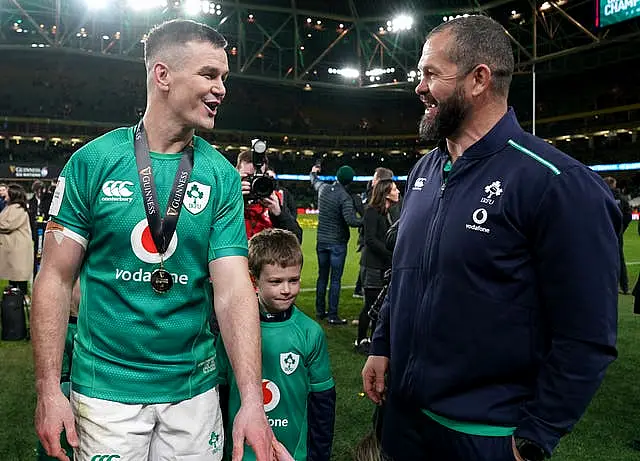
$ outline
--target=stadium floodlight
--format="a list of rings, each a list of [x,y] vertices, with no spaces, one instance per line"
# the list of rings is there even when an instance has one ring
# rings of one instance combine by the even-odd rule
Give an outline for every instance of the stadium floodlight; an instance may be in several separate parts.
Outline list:
[[[390,31],[399,32],[412,29],[413,23],[413,18],[407,15],[399,15],[392,20],[387,23],[390,28]]]
[[[357,69],[353,68],[346,68],[342,69],[338,69],[338,73],[344,77],[347,78],[357,78],[360,76],[360,72]]]
[[[192,16],[198,15],[201,11],[201,1],[199,0],[186,0],[183,5],[183,7],[185,14]]]
[[[167,6],[167,0],[128,0],[128,5],[132,10],[137,11],[143,11],[152,9],[157,8],[163,8]]]
[[[86,0],[87,7],[91,10],[100,10],[105,9],[108,5],[109,7],[109,0]]]

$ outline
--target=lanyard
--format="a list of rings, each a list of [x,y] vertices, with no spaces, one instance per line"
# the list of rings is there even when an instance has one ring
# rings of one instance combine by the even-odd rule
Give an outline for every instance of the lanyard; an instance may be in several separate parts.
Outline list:
[[[149,147],[143,123],[141,120],[135,131],[135,155],[147,220],[156,249],[161,257],[165,252],[175,232],[190,174],[193,168],[193,142],[190,142],[183,152],[167,205],[167,209],[164,218],[161,217],[157,195],[157,191],[152,171]]]

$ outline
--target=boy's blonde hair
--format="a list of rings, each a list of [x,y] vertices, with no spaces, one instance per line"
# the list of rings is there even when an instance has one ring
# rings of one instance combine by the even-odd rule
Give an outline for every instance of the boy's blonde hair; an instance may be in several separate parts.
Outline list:
[[[388,458],[383,453],[381,449],[380,444],[376,436],[375,432],[371,431],[358,442],[354,450],[354,461],[388,461]]]
[[[302,266],[303,258],[301,247],[295,234],[287,230],[270,228],[262,231],[256,234],[249,240],[248,249],[248,259],[249,269],[251,273],[256,279],[260,277],[260,273],[265,265],[271,264],[279,266],[283,268],[297,265]]]

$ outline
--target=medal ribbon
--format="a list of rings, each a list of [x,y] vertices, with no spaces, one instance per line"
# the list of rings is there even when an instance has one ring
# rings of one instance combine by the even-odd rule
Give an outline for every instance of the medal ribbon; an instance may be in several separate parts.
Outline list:
[[[149,147],[143,123],[141,120],[136,128],[134,142],[136,161],[143,198],[147,220],[155,246],[161,258],[165,252],[175,232],[190,174],[193,168],[193,161],[194,152],[192,140],[184,149],[174,181],[167,205],[167,209],[164,218],[161,217],[156,187],[152,171]]]

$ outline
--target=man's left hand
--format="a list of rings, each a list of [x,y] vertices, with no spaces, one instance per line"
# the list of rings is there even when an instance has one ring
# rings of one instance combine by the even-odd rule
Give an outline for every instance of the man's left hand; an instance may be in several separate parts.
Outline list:
[[[240,461],[243,457],[245,444],[249,445],[253,450],[256,456],[256,461],[271,461],[273,452],[272,442],[274,436],[268,424],[263,405],[242,405],[234,420],[232,436],[233,438],[233,446],[232,461]]]
[[[264,206],[268,208],[270,215],[277,216],[281,215],[281,207],[279,198],[274,191],[270,196],[263,199],[262,202]]]

